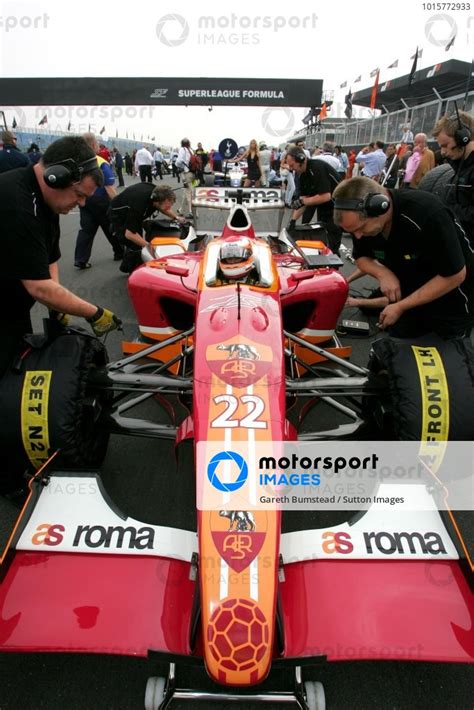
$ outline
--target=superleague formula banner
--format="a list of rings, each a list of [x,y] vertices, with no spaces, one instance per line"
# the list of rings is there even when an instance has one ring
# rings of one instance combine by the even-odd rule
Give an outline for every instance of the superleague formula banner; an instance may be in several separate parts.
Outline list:
[[[155,77],[97,78],[87,77],[83,78],[0,78],[0,94],[3,105],[21,106],[42,105],[210,105],[306,107],[321,104],[322,80],[274,79],[198,78],[167,78]]]

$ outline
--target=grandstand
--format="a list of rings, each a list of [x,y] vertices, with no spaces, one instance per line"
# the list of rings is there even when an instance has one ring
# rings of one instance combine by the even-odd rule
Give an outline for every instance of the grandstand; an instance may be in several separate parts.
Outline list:
[[[380,84],[377,96],[376,109],[380,110],[379,114],[367,119],[351,120],[330,116],[318,125],[304,127],[296,134],[291,137],[291,141],[304,140],[309,149],[326,141],[330,141],[348,148],[359,148],[375,140],[397,143],[401,138],[403,125],[408,124],[414,134],[424,131],[429,137],[438,118],[446,113],[450,114],[454,112],[454,101],[461,109],[465,104],[465,111],[472,112],[474,107],[474,88],[473,65],[459,60],[450,60],[443,63],[434,65],[416,72],[410,87],[408,74]],[[370,107],[372,86],[353,93],[352,100],[354,106]]]
[[[25,152],[32,143],[37,143],[42,153],[53,142],[59,138],[69,135],[75,135],[72,131],[49,130],[38,126],[37,128],[25,127],[17,127],[13,129],[17,138],[17,147],[21,150]],[[110,149],[116,147],[123,154],[128,151],[130,153],[140,148],[145,144],[151,147],[158,145],[155,141],[140,141],[117,137],[104,139],[99,133],[96,133],[97,140],[105,145]],[[10,128],[2,118],[2,113],[0,110],[0,129],[6,128]],[[166,153],[170,152],[171,148],[166,146],[162,146],[162,150]]]

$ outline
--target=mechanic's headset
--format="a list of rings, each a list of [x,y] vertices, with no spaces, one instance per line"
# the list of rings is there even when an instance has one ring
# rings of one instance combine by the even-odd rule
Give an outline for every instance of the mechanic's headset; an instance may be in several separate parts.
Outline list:
[[[471,129],[461,122],[457,102],[455,102],[455,114],[450,116],[450,120],[457,121],[458,127],[455,131],[454,138],[457,148],[464,149],[472,139]]]
[[[377,217],[386,213],[390,207],[390,202],[388,197],[379,193],[371,193],[362,199],[349,199],[345,200],[341,199],[335,199],[334,206],[334,210],[351,211],[356,211],[367,217]]]
[[[43,178],[48,186],[53,189],[65,189],[78,182],[83,178],[85,174],[98,169],[98,164],[97,157],[95,156],[80,163],[78,163],[72,159],[67,159],[58,162],[46,168],[43,174]]]
[[[305,163],[304,162],[307,158],[307,156],[303,150],[299,148],[293,148],[288,151],[288,155],[294,159],[296,163],[301,164]]]

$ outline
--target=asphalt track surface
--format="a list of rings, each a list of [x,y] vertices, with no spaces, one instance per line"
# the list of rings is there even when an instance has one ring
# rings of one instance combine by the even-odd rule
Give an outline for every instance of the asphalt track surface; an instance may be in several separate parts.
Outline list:
[[[126,657],[54,654],[2,654],[0,658],[0,710],[142,710],[146,679],[161,669],[153,661]],[[323,664],[313,677],[324,683],[328,710],[472,710],[474,706],[474,668],[468,665],[378,661]],[[163,490],[167,485],[161,472],[174,469],[171,444],[113,435],[102,470],[103,480],[110,495],[121,508],[140,520],[166,524],[163,517],[171,512],[164,509]],[[111,248],[100,230],[96,237],[91,261],[93,266],[90,270],[79,272],[73,268],[73,254],[79,219],[78,211],[62,217],[62,227],[60,275],[63,283],[77,294],[93,302],[110,308],[123,319],[124,334],[111,333],[106,340],[110,358],[117,359],[121,354],[121,339],[132,339],[136,333],[136,321],[126,290],[126,276],[118,272],[118,264],[112,260]],[[16,516],[16,509],[7,501],[0,499],[0,544],[3,544]],[[354,349],[353,362],[366,365],[371,338],[357,339],[344,338],[344,343],[352,344]],[[182,687],[205,686],[205,672],[183,668],[178,678]],[[178,507],[171,511],[175,522],[189,528],[189,512]],[[212,703],[216,708],[254,707],[244,700],[242,704]],[[45,310],[37,305],[34,310],[35,325],[39,326]],[[41,604],[40,590],[31,589],[31,604]],[[174,710],[191,707],[189,703],[175,701],[171,706]],[[285,684],[286,680],[281,673],[271,679],[276,684]],[[359,291],[369,284],[359,280],[355,285]],[[344,315],[349,318],[359,318],[352,309]],[[345,261],[344,274],[350,273],[352,266]],[[268,709],[281,706],[264,704]],[[197,708],[211,705],[195,703]],[[137,179],[127,178],[127,185]],[[313,602],[317,605],[317,589]],[[166,182],[176,184],[169,177]]]

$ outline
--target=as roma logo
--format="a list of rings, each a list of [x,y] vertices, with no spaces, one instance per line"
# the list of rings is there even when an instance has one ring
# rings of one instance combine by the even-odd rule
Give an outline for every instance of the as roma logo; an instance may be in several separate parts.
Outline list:
[[[254,384],[263,378],[270,368],[273,358],[271,347],[247,340],[243,340],[242,336],[237,336],[223,343],[211,345],[206,349],[206,359],[212,372],[218,376],[221,380],[236,387],[245,387]]]
[[[239,573],[248,567],[257,556],[262,548],[266,535],[266,513],[241,511],[222,511],[211,514],[211,532],[213,541],[219,554],[232,569]]]

